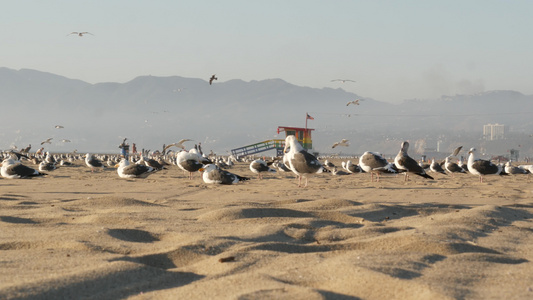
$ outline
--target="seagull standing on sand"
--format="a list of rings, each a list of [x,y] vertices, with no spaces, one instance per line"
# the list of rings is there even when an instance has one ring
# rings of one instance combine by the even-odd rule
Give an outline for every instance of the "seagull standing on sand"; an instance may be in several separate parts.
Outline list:
[[[401,145],[401,149],[395,158],[394,165],[400,170],[406,171],[404,181],[408,181],[408,173],[413,173],[422,177],[430,179],[434,179],[434,178],[426,174],[424,169],[413,159],[407,154],[408,149],[410,144],[405,140]]]
[[[322,165],[316,157],[306,151],[299,143],[294,135],[290,135],[286,137],[284,151],[285,155],[289,164],[289,168],[299,177],[299,181],[298,186],[301,187],[302,177],[305,177],[305,185],[302,187],[307,187],[308,181],[308,177],[315,174],[324,172],[325,170]]]
[[[262,159],[258,159],[251,162],[249,167],[252,172],[258,175],[258,179],[263,179],[263,177],[262,173],[267,172],[276,173],[276,170],[270,167],[270,165],[274,162],[270,162],[268,163]]]
[[[437,173],[446,174],[444,170],[440,164],[435,161],[435,158],[433,158],[431,163],[430,166],[430,171]]]
[[[380,153],[367,151],[359,159],[359,167],[365,172],[370,173],[371,177],[371,182],[373,182],[374,172],[377,178],[376,182],[379,182],[379,174],[381,173],[394,174],[399,173],[394,168],[394,164],[388,162]]]
[[[446,171],[452,174],[452,178],[454,177],[454,173],[466,173],[466,171],[456,163],[455,163],[450,160],[451,158],[451,156],[449,156],[445,158],[445,162],[444,167]]]
[[[98,159],[92,155],[88,153],[87,153],[85,158],[85,162],[87,166],[91,168],[91,172],[94,172],[94,169],[97,168],[104,168],[104,164]]]
[[[475,153],[478,151],[474,148],[471,148],[469,152],[468,163],[467,162],[469,172],[474,175],[478,175],[481,183],[483,182],[483,175],[500,175],[502,172],[502,165],[497,165],[487,160],[477,159],[475,157]]]
[[[177,155],[176,160],[178,167],[184,171],[190,172],[189,173],[189,180],[191,180],[193,176],[193,173],[199,171],[202,167],[203,165],[200,160],[201,159],[199,155],[195,152],[193,151],[188,151],[190,152],[183,150],[185,151],[180,151]]]

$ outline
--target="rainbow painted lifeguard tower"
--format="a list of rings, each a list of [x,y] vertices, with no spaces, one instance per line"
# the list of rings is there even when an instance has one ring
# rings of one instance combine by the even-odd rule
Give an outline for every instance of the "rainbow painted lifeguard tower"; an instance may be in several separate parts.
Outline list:
[[[285,144],[285,139],[272,139],[238,148],[232,149],[231,154],[237,157],[249,155],[258,153],[274,149],[276,150],[277,156],[283,156],[283,152]],[[296,136],[299,143],[308,151],[312,148],[312,137],[311,133],[314,129],[307,128],[307,120],[315,120],[306,112],[305,128],[282,126],[278,126],[277,133],[285,132],[287,136],[292,135]]]
[[[285,144],[285,139],[272,139],[238,148],[232,149],[231,154],[237,157],[249,155],[267,151],[275,149],[277,156],[283,156],[283,152]],[[277,133],[285,132],[287,136],[292,135],[296,136],[299,143],[307,150],[312,149],[312,139],[311,132],[315,129],[306,128],[292,127],[282,126],[278,126]]]

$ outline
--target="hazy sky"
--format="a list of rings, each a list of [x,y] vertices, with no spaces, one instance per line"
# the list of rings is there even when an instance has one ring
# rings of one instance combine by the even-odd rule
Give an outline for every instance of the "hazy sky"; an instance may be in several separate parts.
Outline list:
[[[336,87],[381,101],[394,102],[415,98],[437,98],[441,96],[507,89],[533,95],[532,73],[533,67],[533,1],[452,0],[440,1],[328,1],[300,0],[184,1],[98,0],[82,1],[0,0],[0,67],[34,69],[90,82],[126,82],[140,75],[179,76],[208,79],[215,72],[220,80],[242,79],[246,81],[279,78],[297,85],[319,88]],[[95,34],[82,37],[67,34],[73,31],[87,31]],[[330,82],[339,79],[355,79],[357,83]]]

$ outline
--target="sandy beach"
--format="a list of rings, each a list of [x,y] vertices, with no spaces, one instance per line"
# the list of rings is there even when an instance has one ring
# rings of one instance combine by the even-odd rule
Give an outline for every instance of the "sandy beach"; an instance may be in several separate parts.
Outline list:
[[[0,179],[0,299],[385,299],[533,299],[533,179],[526,176],[487,176],[482,184],[476,175],[462,174],[452,176],[433,173],[434,181],[411,175],[411,181],[404,182],[403,176],[383,176],[380,182],[371,182],[368,173],[340,176],[321,174],[311,178],[307,188],[298,188],[295,176],[291,173],[268,174],[259,181],[244,162],[229,170],[252,180],[229,186],[204,184],[198,172],[191,181],[176,165],[142,179],[120,179],[113,167],[94,173],[80,161],[73,166],[59,168],[45,177],[28,180]]]

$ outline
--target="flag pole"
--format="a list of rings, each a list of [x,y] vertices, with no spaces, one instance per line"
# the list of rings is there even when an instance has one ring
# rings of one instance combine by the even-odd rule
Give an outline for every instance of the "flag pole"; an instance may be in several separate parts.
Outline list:
[[[307,131],[307,124],[308,116],[307,118],[308,114],[306,111],[306,115],[305,128],[305,134]]]

